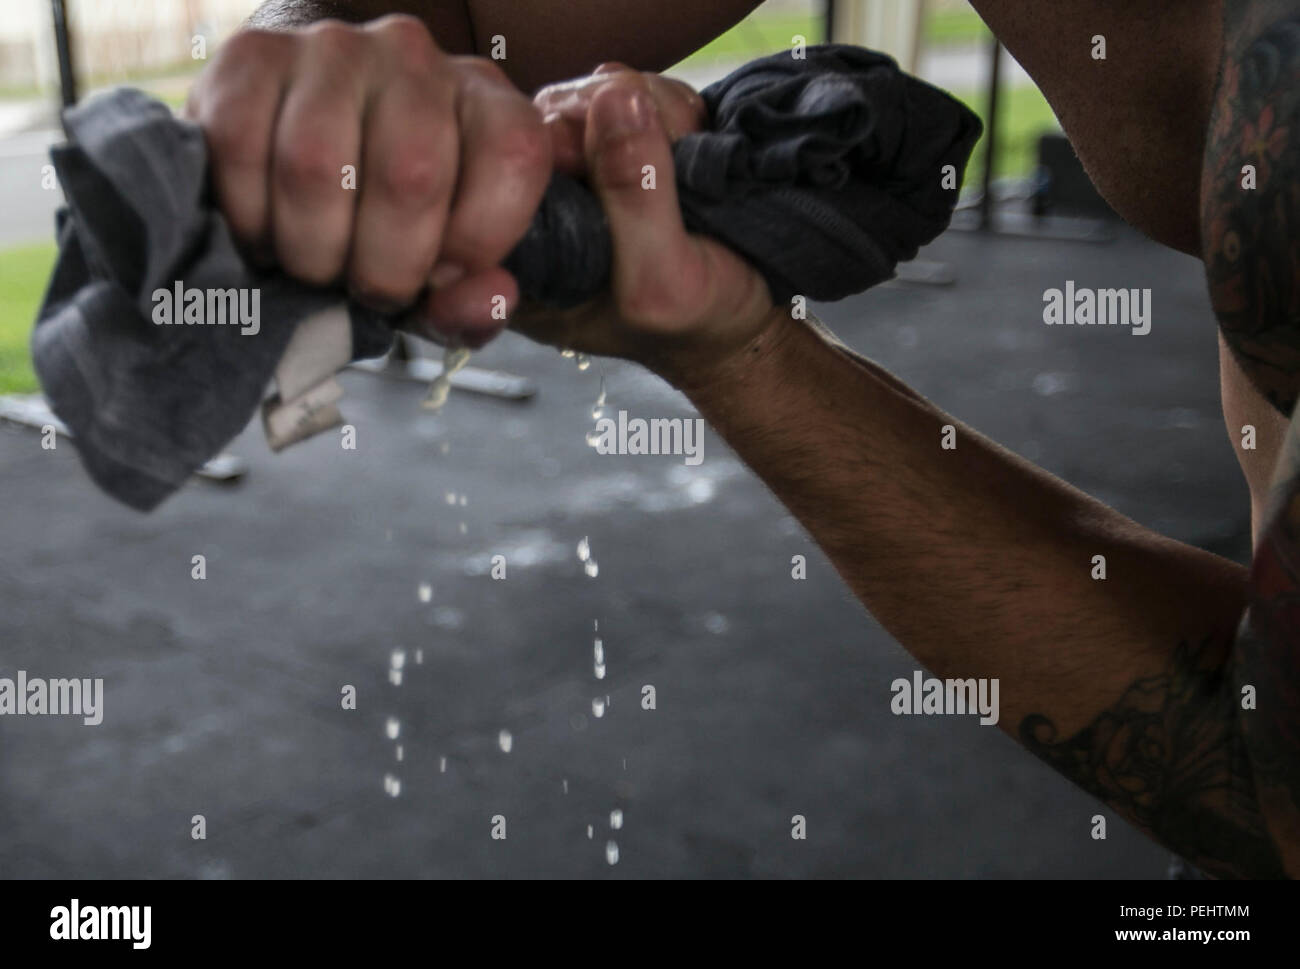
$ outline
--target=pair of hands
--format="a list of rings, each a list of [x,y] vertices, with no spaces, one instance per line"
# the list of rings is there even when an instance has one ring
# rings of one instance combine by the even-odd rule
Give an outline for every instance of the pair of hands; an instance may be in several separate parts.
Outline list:
[[[638,360],[677,383],[690,383],[733,356],[772,322],[773,308],[764,280],[722,244],[684,231],[676,193],[670,143],[706,121],[703,99],[685,84],[615,64],[600,65],[591,76],[543,88],[530,103],[491,59],[444,54],[418,19],[396,14],[357,27],[330,20],[288,32],[245,31],[230,39],[196,84],[185,113],[202,127],[209,144],[215,190],[230,227],[253,261],[318,285],[345,285],[354,298],[387,313],[409,308],[420,329],[435,339],[482,347],[504,325],[492,315],[494,297],[504,296],[512,327],[535,339],[574,350]],[[499,265],[526,231],[554,169],[585,178],[603,203],[615,247],[611,285],[605,296],[561,313],[521,302],[516,281]],[[642,188],[645,165],[656,169],[656,188]],[[355,168],[355,191],[343,187],[346,165]]]

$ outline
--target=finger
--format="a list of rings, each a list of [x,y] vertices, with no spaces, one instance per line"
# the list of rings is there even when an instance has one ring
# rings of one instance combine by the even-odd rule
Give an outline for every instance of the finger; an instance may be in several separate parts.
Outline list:
[[[534,216],[551,176],[551,143],[537,110],[504,77],[481,72],[496,70],[485,61],[468,70],[457,105],[461,136],[458,180],[438,263],[458,265],[470,272],[496,265],[503,260],[523,236]]]
[[[687,132],[701,128],[708,116],[703,97],[689,85],[679,80],[651,72],[640,73],[654,98],[672,140]],[[559,116],[578,121],[584,121],[594,94],[610,82],[636,72],[608,70],[604,72],[543,87],[534,97],[534,103],[545,120]]]
[[[640,78],[618,79],[595,94],[586,136],[586,150],[594,187],[606,214],[613,244],[612,291],[623,315],[639,323],[681,325],[700,312],[699,299],[708,290],[703,258],[695,241],[687,235],[681,216],[675,182],[671,146],[648,91]]]
[[[456,179],[458,142],[454,109],[455,79],[448,68],[438,72],[431,40],[426,54],[397,65],[396,76],[379,77],[369,97],[365,120],[360,189],[348,268],[349,288],[359,300],[378,309],[391,311],[410,304],[423,288],[438,253]],[[391,55],[399,60],[404,56],[395,50]]]
[[[544,123],[550,140],[553,170],[574,176],[582,175],[586,168],[583,150],[583,125],[555,116]]]
[[[344,26],[326,21],[311,28],[312,36],[295,67],[283,105],[274,141],[270,193],[271,223],[277,259],[290,275],[321,286],[339,278],[347,257],[357,194],[344,188],[343,165],[355,164],[360,153],[363,92],[359,90],[353,63],[362,53],[359,34]]]
[[[275,129],[287,78],[285,71],[266,66],[286,63],[292,43],[288,35],[248,29],[231,37],[195,86],[187,102],[186,115],[202,127],[210,155],[212,179],[217,200],[234,238],[252,250],[261,263],[271,257],[269,207],[270,190],[269,175]]]
[[[501,267],[491,267],[443,288],[429,291],[414,325],[416,329],[439,342],[457,341],[472,348],[480,346],[496,336],[507,324],[510,316],[519,302],[518,286],[512,275]]]
[[[609,72],[545,88],[535,96],[534,101],[542,115],[551,139],[555,168],[571,175],[585,175],[584,132],[591,102],[596,92],[617,78],[625,78],[629,72]],[[708,114],[703,98],[690,86],[680,81],[651,73],[641,74],[645,81],[670,139],[673,143],[686,133],[700,130],[706,125]]]

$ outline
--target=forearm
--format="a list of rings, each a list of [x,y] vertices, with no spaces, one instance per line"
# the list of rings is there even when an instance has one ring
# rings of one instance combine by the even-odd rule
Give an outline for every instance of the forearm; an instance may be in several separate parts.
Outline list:
[[[472,54],[477,52],[467,0],[267,0],[249,17],[248,26],[269,29],[284,29],[303,26],[325,19],[336,19],[359,24],[392,13],[404,13],[419,17],[429,28],[441,49],[451,54]]]
[[[1049,763],[1179,852],[1220,873],[1231,873],[1226,858],[1263,870],[1272,859],[1252,804],[1240,802],[1249,785],[1225,662],[1245,601],[1245,571],[1231,562],[1152,533],[947,416],[880,369],[802,324],[786,320],[701,385],[679,381],[707,420],[804,523],[864,605],[922,664],[941,677],[1000,679],[1001,726]],[[1105,556],[1106,579],[1093,579],[1094,556]],[[945,426],[953,428],[955,449],[942,448]]]
[[[531,92],[548,83],[585,74],[604,61],[621,61],[639,70],[662,71],[727,30],[758,5],[759,0],[718,0],[704,5],[692,0],[669,0],[651,5],[634,0],[269,0],[249,19],[250,26],[274,28],[300,26],[329,17],[358,23],[391,13],[408,13],[423,19],[442,49],[452,54],[493,54],[495,36],[505,39],[505,50],[499,64],[521,90]]]

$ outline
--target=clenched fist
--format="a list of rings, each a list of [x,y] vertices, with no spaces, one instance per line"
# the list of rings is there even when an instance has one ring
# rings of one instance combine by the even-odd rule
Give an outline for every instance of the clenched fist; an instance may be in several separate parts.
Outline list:
[[[511,310],[519,302],[516,281],[499,264],[523,235],[541,199],[552,170],[551,141],[539,111],[490,59],[444,54],[419,19],[395,14],[357,27],[332,20],[285,32],[246,30],[230,38],[198,80],[185,113],[202,127],[209,145],[215,192],[235,237],[258,265],[277,264],[288,274],[311,284],[345,286],[354,298],[384,313],[409,308],[428,335],[479,345],[505,325],[492,315],[494,297],[502,296]]]

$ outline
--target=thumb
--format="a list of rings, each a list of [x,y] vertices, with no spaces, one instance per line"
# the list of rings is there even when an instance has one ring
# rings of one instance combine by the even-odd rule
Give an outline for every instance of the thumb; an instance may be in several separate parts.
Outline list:
[[[586,128],[584,149],[587,156],[589,176],[607,217],[614,250],[611,290],[623,316],[643,323],[667,325],[684,323],[683,314],[696,315],[707,284],[704,259],[696,241],[687,234],[680,212],[671,146],[653,97],[641,75],[631,74],[614,78],[594,95]]]

